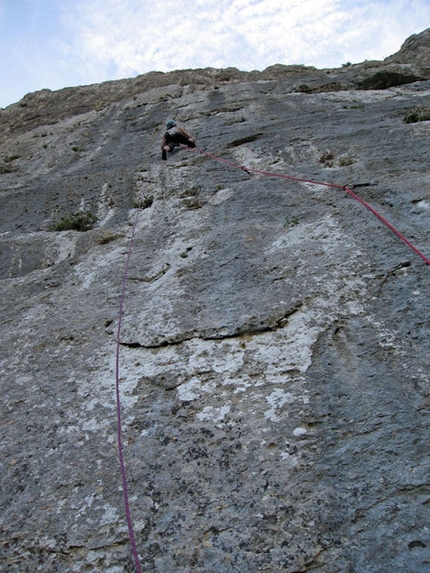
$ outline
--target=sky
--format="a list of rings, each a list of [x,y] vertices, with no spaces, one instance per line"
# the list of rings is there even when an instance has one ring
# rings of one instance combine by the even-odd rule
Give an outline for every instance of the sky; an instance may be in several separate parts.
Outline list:
[[[151,71],[167,71],[183,69],[235,67],[245,71],[260,70],[275,64],[300,64],[322,68],[340,67],[346,63],[357,63],[372,59],[381,60],[397,51],[406,38],[430,26],[430,0],[0,0],[0,109],[18,101],[27,93],[47,88],[52,90],[132,77]]]

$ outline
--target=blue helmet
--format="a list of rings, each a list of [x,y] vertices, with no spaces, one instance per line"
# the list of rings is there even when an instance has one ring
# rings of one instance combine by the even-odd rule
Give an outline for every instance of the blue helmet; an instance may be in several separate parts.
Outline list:
[[[176,122],[172,119],[168,119],[165,124],[167,128],[168,129],[169,129],[176,126]]]

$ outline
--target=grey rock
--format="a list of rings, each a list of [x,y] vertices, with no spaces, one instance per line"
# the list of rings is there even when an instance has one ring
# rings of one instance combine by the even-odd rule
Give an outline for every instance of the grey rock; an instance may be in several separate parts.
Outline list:
[[[422,73],[429,73],[430,69],[430,28],[428,28],[419,34],[415,34],[406,39],[398,52],[390,56],[383,61],[388,62],[392,62],[409,65],[413,63],[417,68],[422,70]]]
[[[317,181],[340,185],[378,180],[380,185],[357,188],[357,193],[395,226],[424,254],[429,257],[428,120],[406,125],[403,119],[411,109],[430,108],[428,30],[406,42],[398,54],[382,62],[366,62],[335,70],[276,65],[260,73],[210,69],[148,75],[131,80],[32,94],[0,113],[1,290],[2,468],[1,570],[10,572],[134,572],[123,502],[116,438],[115,372],[120,301],[127,258],[131,244],[120,334],[119,367],[123,444],[135,537],[143,571],[182,573],[281,572],[418,573],[429,569],[429,265],[343,189],[311,183]],[[193,151],[180,150],[161,162],[159,147],[165,118],[173,116],[196,136],[199,148],[237,165],[307,180],[284,179],[246,171]],[[80,210],[96,215],[97,225],[85,232],[52,230],[60,219]],[[387,89],[364,89],[363,82],[381,72],[401,74]]]

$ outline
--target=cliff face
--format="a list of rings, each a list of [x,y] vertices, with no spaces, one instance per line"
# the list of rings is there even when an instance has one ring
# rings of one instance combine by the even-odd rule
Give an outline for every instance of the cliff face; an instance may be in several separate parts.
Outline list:
[[[115,371],[120,297],[131,236],[135,230],[125,289],[119,357],[124,452],[137,548],[144,571],[216,573],[294,572],[415,573],[427,571],[430,563],[428,425],[429,387],[429,267],[408,246],[342,189],[250,173],[192,151],[180,150],[161,162],[159,148],[165,118],[172,117],[197,137],[198,147],[239,166],[341,185],[379,180],[379,186],[357,188],[357,193],[411,241],[429,257],[428,121],[404,122],[414,112],[422,120],[430,110],[429,30],[406,41],[401,51],[383,62],[367,62],[333,70],[280,66],[248,74],[234,70],[199,70],[141,76],[133,80],[34,94],[0,112],[1,289],[2,467],[2,569],[10,572],[134,571],[124,511],[116,441]],[[87,232],[51,230],[75,212],[89,212],[98,222]]]

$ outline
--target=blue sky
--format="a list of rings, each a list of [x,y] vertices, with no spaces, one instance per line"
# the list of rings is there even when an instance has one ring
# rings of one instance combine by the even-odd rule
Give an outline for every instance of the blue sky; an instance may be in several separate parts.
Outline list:
[[[396,52],[408,36],[422,31],[430,25],[429,0],[0,0],[0,109],[21,99],[26,93],[46,88],[55,89],[135,76],[150,71],[167,71],[178,69],[233,66],[243,70],[261,70],[276,63],[313,65],[319,68],[338,67],[347,62],[355,63],[373,59],[381,59]]]

